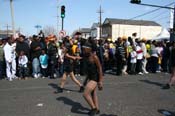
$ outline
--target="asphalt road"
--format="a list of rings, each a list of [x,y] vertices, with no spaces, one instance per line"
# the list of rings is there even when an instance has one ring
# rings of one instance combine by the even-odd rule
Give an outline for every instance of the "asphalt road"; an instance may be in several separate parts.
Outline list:
[[[101,114],[98,116],[174,116],[172,112],[175,112],[175,86],[168,90],[162,90],[161,86],[168,81],[170,74],[159,73],[157,74],[149,74],[141,76],[140,75],[132,76],[118,76],[105,74],[104,79],[104,87],[103,91],[98,91],[99,98],[100,104],[100,108]],[[87,113],[90,108],[83,98],[81,93],[78,92],[79,88],[68,78],[67,82],[65,86],[66,90],[62,93],[55,94],[54,91],[58,88],[57,84],[60,82],[60,78],[56,79],[33,79],[31,78],[27,80],[15,80],[11,82],[4,80],[0,80],[0,116],[88,116]],[[81,81],[83,81],[84,77],[76,77]]]

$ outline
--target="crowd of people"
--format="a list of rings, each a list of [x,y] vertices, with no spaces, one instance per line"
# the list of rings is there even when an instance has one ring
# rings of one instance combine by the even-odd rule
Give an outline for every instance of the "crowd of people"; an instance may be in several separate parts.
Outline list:
[[[20,77],[21,78],[29,77],[31,74],[35,78],[41,77],[45,78],[46,77],[55,78],[58,70],[59,72],[59,76],[63,75],[66,59],[64,62],[64,52],[66,47],[70,47],[71,52],[72,56],[83,57],[83,53],[82,46],[87,40],[80,38],[80,33],[76,34],[71,40],[69,36],[59,40],[58,41],[55,35],[50,35],[45,38],[43,32],[38,35],[34,35],[28,39],[27,39],[22,35],[15,39],[11,37],[6,38],[0,40],[0,50],[1,48],[0,57],[0,64],[1,62],[0,72],[1,78],[5,75],[10,82],[14,78]],[[116,75],[129,74],[139,74],[141,75],[149,73],[149,72],[154,73],[162,71],[163,72],[171,72],[172,64],[173,60],[172,49],[174,47],[173,43],[166,41],[159,41],[159,42],[136,38],[136,32],[131,37],[125,38],[127,37],[118,37],[114,43],[111,39],[105,40],[94,40],[91,36],[88,40],[93,46],[93,50],[97,55],[100,60],[101,66],[102,64],[103,73],[107,72],[110,70],[114,70],[116,73]],[[80,76],[80,74],[84,75],[84,59],[72,61],[73,65],[73,70],[76,76]],[[2,67],[6,67],[6,71],[5,68]]]
[[[78,32],[71,38],[68,36],[58,40],[55,35],[50,35],[47,37],[45,37],[42,31],[37,35],[34,35],[28,39],[21,35],[15,39],[11,37],[0,39],[0,72],[1,78],[6,77],[10,81],[17,78],[20,79],[26,79],[31,76],[35,78],[40,78],[38,77],[47,78],[45,77],[53,78],[65,76],[64,71],[65,69],[69,70],[73,70],[75,76],[85,75],[86,71],[86,62],[83,57],[84,57],[83,50],[83,46],[87,41],[92,44],[92,50],[98,57],[100,61],[102,68],[103,74],[109,70],[113,70],[116,75],[125,75],[129,74],[133,75],[137,74],[144,75],[142,74],[152,73],[163,72],[167,73],[172,72],[172,67],[174,67],[174,51],[175,44],[166,40],[162,41],[153,41],[144,39],[137,38],[137,33],[133,33],[131,37],[118,37],[114,43],[111,39],[101,40],[96,40],[91,37],[90,36],[88,40],[81,38],[81,33]],[[69,53],[68,57],[72,57],[70,62],[65,59],[65,50]],[[65,68],[70,64],[69,63],[73,66],[68,68]]]
[[[175,42],[170,42],[166,40],[162,41],[153,41],[144,39],[137,38],[137,34],[133,33],[131,37],[118,37],[114,43],[111,39],[101,40],[97,40],[91,37],[84,39],[81,37],[81,33],[77,32],[71,39],[69,36],[59,39],[54,35],[50,35],[45,37],[43,32],[41,31],[38,35],[34,35],[30,38],[26,38],[25,36],[20,34],[18,38],[14,38],[13,36],[1,39],[0,40],[0,78],[3,79],[4,78],[10,81],[17,79],[27,79],[27,77],[40,78],[48,78],[53,79],[58,77],[62,77],[61,79],[60,88],[57,92],[63,92],[66,79],[69,75],[70,77],[80,88],[79,92],[84,92],[83,96],[91,108],[89,114],[92,116],[100,112],[98,103],[98,99],[96,89],[102,90],[103,86],[103,75],[108,72],[112,71],[116,76],[123,75],[135,75],[137,74],[142,75],[150,73],[155,73],[159,72],[170,73],[172,74],[169,82],[163,86],[163,89],[169,89],[171,85],[175,84]],[[86,75],[86,78],[82,84],[75,76]]]

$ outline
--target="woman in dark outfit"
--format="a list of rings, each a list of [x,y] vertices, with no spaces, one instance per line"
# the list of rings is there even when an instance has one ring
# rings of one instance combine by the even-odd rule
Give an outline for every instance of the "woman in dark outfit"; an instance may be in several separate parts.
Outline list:
[[[102,83],[103,77],[102,68],[99,60],[96,54],[93,53],[91,44],[90,43],[86,43],[83,47],[83,49],[85,57],[87,57],[87,70],[86,68],[88,82],[87,82],[84,93],[83,95],[85,99],[90,106],[91,107],[91,111],[89,113],[90,116],[94,116],[94,115],[99,113],[99,109],[98,100],[96,89],[98,85],[99,90],[102,90]]]
[[[49,36],[48,37],[49,42],[48,46],[48,50],[47,50],[49,58],[49,66],[50,74],[50,78],[53,79],[55,78],[54,75],[56,72],[55,73],[55,69],[57,66],[57,56],[56,58],[57,54],[57,47],[55,42],[56,40],[56,36],[55,35],[51,35]]]
[[[171,85],[172,86],[174,83],[175,85],[175,42],[173,42],[172,48],[170,52],[170,59],[171,71],[172,69],[171,73],[171,77],[169,81],[169,83],[164,86],[163,85],[163,89],[169,89]]]
[[[70,75],[71,78],[80,88],[79,92],[83,92],[84,88],[80,82],[76,79],[73,71],[73,61],[76,60],[80,60],[81,58],[82,57],[74,56],[72,55],[71,42],[71,41],[68,42],[63,44],[65,44],[65,47],[63,48],[65,53],[64,58],[64,64],[63,62],[64,68],[64,73],[62,79],[61,78],[60,92],[63,92],[63,88],[65,84],[67,76]]]

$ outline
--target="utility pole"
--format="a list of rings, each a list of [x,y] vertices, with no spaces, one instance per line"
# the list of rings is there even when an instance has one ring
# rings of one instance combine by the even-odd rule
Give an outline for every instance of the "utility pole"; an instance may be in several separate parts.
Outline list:
[[[174,8],[173,21],[173,25],[172,27],[170,23],[170,41],[173,42],[174,41],[175,43],[175,6],[174,4]],[[170,20],[170,22],[171,22],[171,21]]]
[[[7,37],[9,36],[9,27],[11,27],[7,24],[5,27],[6,27]]]
[[[57,6],[57,33],[59,30],[59,17],[58,13],[59,9],[59,6]]]
[[[12,19],[12,24],[13,36],[15,36],[15,27],[14,14],[13,1],[14,0],[10,0],[10,4],[11,12],[11,19],[12,17],[11,21]]]
[[[57,0],[57,33],[59,30],[59,0]]]
[[[173,41],[175,41],[175,4],[174,7],[174,15],[173,28],[173,34],[174,38],[173,36]]]
[[[104,13],[101,8],[101,4],[100,7],[100,8],[98,12],[96,13],[99,13],[100,17],[99,18],[99,24],[100,36],[100,40],[102,36],[102,13]]]

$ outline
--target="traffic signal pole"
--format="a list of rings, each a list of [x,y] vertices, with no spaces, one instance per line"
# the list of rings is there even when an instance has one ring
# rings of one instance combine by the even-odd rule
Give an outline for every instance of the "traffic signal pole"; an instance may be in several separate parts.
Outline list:
[[[173,9],[174,11],[174,17],[173,24],[173,28],[170,32],[170,39],[171,43],[173,40],[175,43],[175,6],[174,4],[174,8],[165,6],[161,6],[157,5],[147,4],[141,3],[141,0],[132,0],[129,2],[134,4],[148,6],[155,7],[169,9]]]
[[[170,41],[173,42],[174,41],[175,43],[175,4],[174,6],[174,14],[173,27],[172,32],[170,32]]]
[[[173,9],[175,8],[164,6],[154,5],[141,3],[137,5],[142,5],[147,6],[156,7],[168,9]]]
[[[62,31],[64,28],[64,24],[65,12],[65,6],[63,4],[61,7],[61,12],[62,24]]]
[[[62,31],[64,28],[64,18],[62,18]]]

